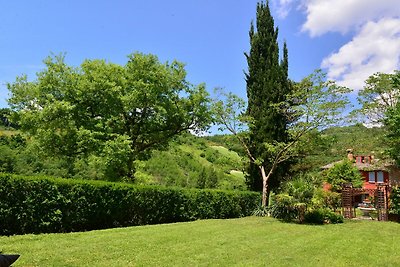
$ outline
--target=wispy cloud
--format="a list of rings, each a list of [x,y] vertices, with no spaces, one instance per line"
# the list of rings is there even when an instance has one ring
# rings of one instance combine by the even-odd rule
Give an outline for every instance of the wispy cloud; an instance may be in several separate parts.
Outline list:
[[[325,58],[322,63],[322,67],[327,69],[329,78],[337,80],[341,84],[357,91],[362,88],[366,79],[373,73],[378,72],[390,73],[394,70],[400,67],[400,19],[390,18],[385,18],[375,22],[371,21],[362,26],[361,30],[355,35],[351,41],[343,46],[335,53]]]
[[[289,13],[294,5],[298,0],[276,0],[272,2],[272,3],[274,7],[277,11],[279,18],[286,18]]]
[[[287,16],[293,6],[300,8],[305,15],[306,19],[302,27],[302,31],[309,34],[310,37],[318,37],[330,32],[337,32],[343,34],[352,34],[351,40],[336,51],[332,51],[332,55],[327,55],[322,61],[321,66],[327,70],[329,78],[337,80],[341,84],[349,87],[357,91],[362,88],[365,80],[371,75],[376,72],[384,72],[389,73],[396,69],[400,68],[400,5],[399,0],[382,0],[378,1],[374,0],[275,0],[275,4],[279,7],[277,9],[282,15]]]

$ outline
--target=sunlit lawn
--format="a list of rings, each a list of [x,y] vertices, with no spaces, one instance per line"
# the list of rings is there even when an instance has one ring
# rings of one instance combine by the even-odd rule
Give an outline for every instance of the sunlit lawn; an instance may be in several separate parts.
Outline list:
[[[5,253],[19,253],[22,257],[12,266],[400,266],[400,224],[388,222],[366,221],[353,221],[337,225],[312,226],[282,223],[270,218],[249,217],[240,219],[224,220],[207,220],[183,223],[124,228],[78,233],[34,235],[0,237],[0,249]]]

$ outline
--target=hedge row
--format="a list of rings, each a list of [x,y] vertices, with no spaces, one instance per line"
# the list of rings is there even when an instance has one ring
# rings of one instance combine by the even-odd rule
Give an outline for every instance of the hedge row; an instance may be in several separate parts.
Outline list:
[[[127,226],[166,223],[215,218],[230,218],[248,216],[258,206],[260,197],[258,193],[234,191],[182,189],[151,186],[143,187],[120,183],[113,183],[97,181],[88,181],[42,177],[28,177],[6,174],[0,174],[0,235],[35,233],[82,231]]]

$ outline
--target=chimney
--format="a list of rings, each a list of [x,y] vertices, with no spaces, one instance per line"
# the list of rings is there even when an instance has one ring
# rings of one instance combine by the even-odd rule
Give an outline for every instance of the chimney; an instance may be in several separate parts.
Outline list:
[[[348,161],[349,159],[352,163],[354,160],[353,149],[347,149],[347,155]]]

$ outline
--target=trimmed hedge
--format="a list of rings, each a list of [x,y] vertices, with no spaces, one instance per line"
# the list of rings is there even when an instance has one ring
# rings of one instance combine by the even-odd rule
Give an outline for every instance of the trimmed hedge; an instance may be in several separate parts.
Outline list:
[[[260,195],[254,192],[228,191],[169,188],[153,186],[135,186],[129,184],[43,177],[27,177],[8,174],[0,174],[0,235],[35,233],[82,231],[127,226],[179,222],[200,219],[223,218],[231,218],[251,215],[254,209],[259,205]]]

